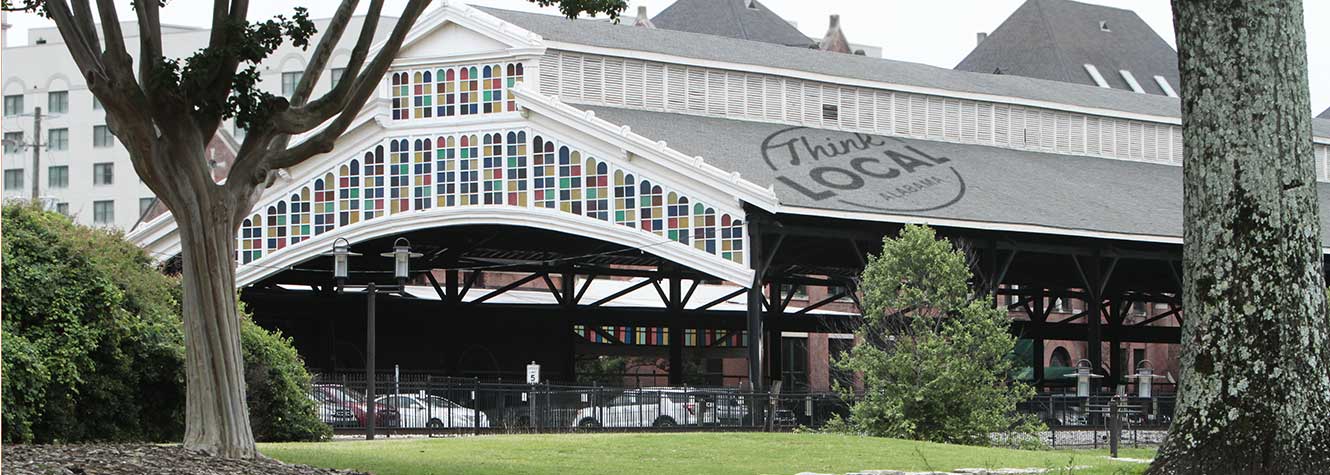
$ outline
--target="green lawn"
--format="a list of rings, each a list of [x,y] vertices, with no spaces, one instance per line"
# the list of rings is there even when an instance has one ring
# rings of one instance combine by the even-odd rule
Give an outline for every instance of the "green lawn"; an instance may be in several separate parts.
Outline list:
[[[969,467],[986,468],[1059,468],[1071,465],[1092,467],[1072,472],[1060,470],[1053,473],[1102,474],[1138,474],[1146,465],[1106,460],[1106,451],[1031,451],[959,446],[877,438],[821,434],[753,433],[660,433],[656,434],[602,434],[502,435],[451,438],[261,444],[262,453],[283,461],[332,468],[348,468],[371,471],[378,475],[546,474],[775,474],[792,475],[799,472],[843,473],[865,469],[944,470]],[[1125,457],[1152,458],[1153,450],[1127,449],[1119,454]]]

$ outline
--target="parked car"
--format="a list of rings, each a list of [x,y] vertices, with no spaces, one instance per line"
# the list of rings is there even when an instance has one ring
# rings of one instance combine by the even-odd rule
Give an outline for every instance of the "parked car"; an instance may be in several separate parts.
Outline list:
[[[714,423],[725,426],[750,425],[751,421],[749,417],[749,404],[742,395],[738,394],[737,390],[718,388],[704,390],[697,393],[697,397],[702,398],[711,403],[708,407],[713,413]]]
[[[490,427],[488,417],[482,412],[468,408],[439,396],[414,394],[391,394],[376,398],[376,402],[396,409],[400,418],[400,428],[486,428]]]
[[[575,426],[584,428],[603,427],[671,427],[681,425],[715,424],[715,410],[710,410],[710,404],[703,395],[684,388],[644,388],[625,391],[602,406],[591,406],[579,410],[574,418]]]
[[[326,408],[331,411],[332,416],[325,418],[325,422],[333,421],[339,424],[346,424],[345,412],[338,412],[344,410],[350,410],[355,419],[355,423],[351,425],[334,425],[335,428],[346,427],[365,428],[367,407],[365,399],[363,395],[340,384],[316,384],[311,387],[311,397],[320,404],[321,415]],[[376,427],[399,427],[399,415],[397,410],[386,405],[376,403],[375,408]]]

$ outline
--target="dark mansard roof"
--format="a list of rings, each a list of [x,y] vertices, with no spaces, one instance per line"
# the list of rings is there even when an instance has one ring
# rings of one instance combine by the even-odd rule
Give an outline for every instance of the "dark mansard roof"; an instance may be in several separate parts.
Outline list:
[[[797,28],[756,0],[677,0],[650,20],[657,28],[721,36],[788,46],[809,47],[815,42],[800,32]]]
[[[997,73],[1097,86],[1096,82],[1086,70],[1085,65],[1094,65],[1110,88],[1129,91],[1133,90],[1118,71],[1130,71],[1146,94],[1166,95],[1153,76],[1159,75],[1166,79],[1175,93],[1180,86],[1176,52],[1133,11],[1065,0],[1027,0],[964,59],[954,69],[982,73]]]

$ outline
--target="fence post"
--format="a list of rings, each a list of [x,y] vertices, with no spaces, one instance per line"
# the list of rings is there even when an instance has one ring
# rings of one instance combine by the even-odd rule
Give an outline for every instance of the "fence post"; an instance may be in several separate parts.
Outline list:
[[[480,435],[479,414],[480,385],[478,377],[473,379],[473,390],[476,395],[472,398],[473,414],[473,435]]]

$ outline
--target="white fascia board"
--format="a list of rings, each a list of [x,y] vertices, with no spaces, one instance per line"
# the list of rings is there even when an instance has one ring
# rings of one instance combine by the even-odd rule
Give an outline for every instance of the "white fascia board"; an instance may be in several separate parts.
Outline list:
[[[471,205],[404,212],[385,216],[343,227],[288,246],[274,254],[265,253],[259,260],[238,266],[236,274],[237,287],[248,285],[326,253],[336,239],[344,238],[353,244],[385,236],[438,227],[501,223],[505,225],[551,230],[617,244],[641,250],[746,288],[752,284],[753,271],[745,266],[654,234],[553,209],[521,208],[502,205]]]
[[[1074,105],[1056,102],[982,93],[961,92],[930,87],[904,85],[887,82],[865,80],[783,68],[708,60],[641,51],[609,48],[547,40],[543,43],[548,49],[662,62],[680,65],[694,66],[773,75],[850,86],[931,95],[942,97],[1008,104],[1092,115],[1177,125],[1181,124],[1180,117],[1127,112],[1118,110]]]
[[[681,171],[692,170],[698,172],[693,177],[700,183],[769,211],[775,210],[779,203],[774,191],[743,179],[738,172],[728,172],[706,163],[703,157],[690,157],[669,147],[665,141],[654,141],[632,132],[630,126],[619,126],[595,117],[594,112],[580,110],[558,100],[557,96],[547,96],[525,88],[520,82],[512,91],[520,100],[518,105],[588,132],[597,132],[597,137],[624,150],[639,156],[654,160]]]
[[[540,35],[512,24],[458,1],[442,0],[438,2],[441,6],[432,12],[423,13],[404,38],[400,49],[405,49],[432,33],[433,31],[449,22],[454,23],[490,37],[506,44],[512,49],[543,48],[543,39]],[[389,41],[385,39],[373,45],[370,49],[368,57],[372,58]]]
[[[873,213],[788,206],[782,206],[779,212],[783,213],[856,220],[937,226],[994,231],[1020,232],[1025,233],[1094,238],[1168,244],[1182,244],[1182,238],[1173,236],[1109,232],[1038,225],[991,222],[883,213]]]

